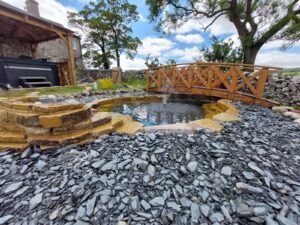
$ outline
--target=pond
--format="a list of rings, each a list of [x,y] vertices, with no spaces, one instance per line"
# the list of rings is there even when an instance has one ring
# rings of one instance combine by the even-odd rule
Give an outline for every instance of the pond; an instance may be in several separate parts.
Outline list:
[[[199,119],[203,118],[203,112],[201,108],[201,105],[197,104],[186,103],[178,102],[168,102],[164,104],[163,102],[153,102],[149,103],[128,103],[120,105],[116,105],[111,108],[111,111],[120,113],[125,115],[129,115],[135,120],[139,122],[144,124],[145,126],[149,126],[167,124],[181,123],[188,122]]]

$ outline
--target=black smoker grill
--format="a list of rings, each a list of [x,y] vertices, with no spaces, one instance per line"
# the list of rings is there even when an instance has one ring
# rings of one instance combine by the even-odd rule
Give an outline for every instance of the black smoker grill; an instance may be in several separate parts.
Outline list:
[[[60,84],[59,80],[58,69],[57,65],[54,63],[30,59],[20,59],[12,58],[0,57],[0,83],[5,85],[9,84],[11,86],[16,88],[20,86],[25,87],[43,87],[56,86]]]

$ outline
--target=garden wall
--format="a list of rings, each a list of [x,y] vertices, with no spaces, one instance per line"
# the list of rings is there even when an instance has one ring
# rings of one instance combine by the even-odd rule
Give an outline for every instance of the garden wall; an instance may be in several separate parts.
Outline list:
[[[295,105],[300,106],[300,75],[295,76],[291,76],[280,74],[273,74],[269,77],[268,84],[266,90],[265,97],[275,99],[273,100],[279,101],[288,105]]]
[[[102,79],[111,78],[112,76],[112,69],[107,69],[109,70],[87,70],[82,73],[85,74],[83,75],[92,77],[94,79]],[[122,81],[126,82],[131,77],[135,78],[136,79],[145,79],[145,74],[144,70],[129,70],[127,71],[123,71],[122,74]]]

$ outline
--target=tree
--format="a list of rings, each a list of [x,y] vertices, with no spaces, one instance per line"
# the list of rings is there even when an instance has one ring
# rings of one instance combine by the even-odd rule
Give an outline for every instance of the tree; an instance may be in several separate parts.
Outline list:
[[[286,40],[291,45],[300,39],[300,0],[188,0],[184,1],[178,0],[146,0],[146,4],[150,7],[150,19],[153,21],[158,21],[158,27],[167,26],[174,28],[191,19],[199,21],[199,24],[206,20],[210,20],[207,24],[202,26],[204,31],[208,29],[215,21],[221,17],[226,17],[233,23],[239,36],[244,54],[243,63],[254,64],[258,52],[265,43],[272,40]]]
[[[148,69],[153,69],[162,65],[159,61],[159,58],[158,57],[154,57],[149,54],[146,57],[145,65],[146,65]]]
[[[226,41],[222,40],[220,40],[215,36],[214,35],[211,39],[212,45],[211,43],[211,48],[204,48],[204,47],[199,51],[203,54],[200,57],[200,59],[203,59],[208,62],[221,62],[238,63],[242,63],[243,61],[243,52],[241,48],[242,47],[234,47],[234,42],[231,40]]]
[[[134,22],[138,20],[139,16],[137,12],[137,8],[135,5],[129,4],[127,0],[98,0],[96,1],[90,1],[82,10],[77,13],[69,13],[69,18],[70,24],[81,28],[85,28],[84,30],[87,35],[84,45],[87,51],[85,55],[87,57],[91,57],[93,65],[102,66],[105,68],[109,68],[111,59],[116,60],[118,68],[120,65],[120,57],[123,52],[130,58],[134,57],[137,49],[141,42],[137,37],[131,37],[132,30],[130,25]]]

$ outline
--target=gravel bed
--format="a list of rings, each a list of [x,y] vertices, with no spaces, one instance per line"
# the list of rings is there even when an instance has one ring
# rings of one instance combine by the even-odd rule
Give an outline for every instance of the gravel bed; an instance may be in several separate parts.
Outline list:
[[[87,103],[98,100],[106,98],[109,98],[123,96],[143,96],[151,94],[143,91],[138,90],[136,91],[104,91],[96,93],[85,92],[72,95],[48,95],[42,96],[39,98],[40,102],[44,103],[48,103],[69,102],[74,102],[74,101],[86,104]]]
[[[296,225],[300,223],[300,126],[280,114],[264,108],[236,103],[241,110],[242,121],[225,125],[225,130],[220,134],[211,133],[199,130],[195,135],[151,133],[140,133],[133,137],[122,135],[112,135],[99,138],[91,144],[80,147],[75,146],[53,151],[41,152],[38,148],[29,149],[24,152],[0,152],[0,224],[105,224],[119,225],[128,224],[132,225],[149,224],[203,224],[241,224]]]

